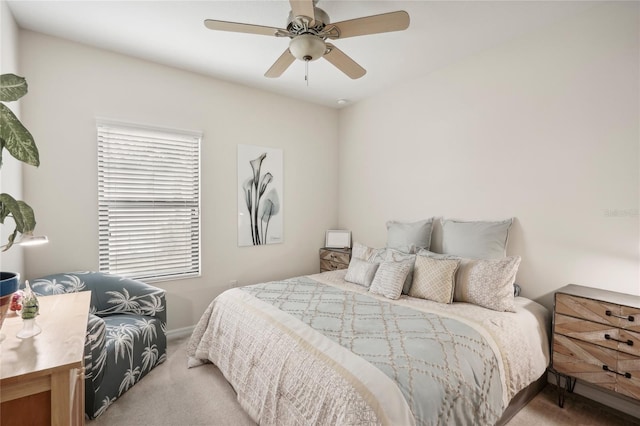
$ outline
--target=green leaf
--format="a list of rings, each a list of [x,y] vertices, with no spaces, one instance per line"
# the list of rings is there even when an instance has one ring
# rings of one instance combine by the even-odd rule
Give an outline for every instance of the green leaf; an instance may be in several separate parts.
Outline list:
[[[21,231],[19,228],[19,232],[24,233],[32,233],[36,225],[35,215],[33,209],[27,204],[24,201],[18,200],[17,203],[18,204],[23,225]]]
[[[2,74],[0,77],[0,101],[7,102],[16,101],[26,94],[28,90],[28,86],[25,78],[11,74]]]
[[[34,166],[39,166],[39,153],[34,140],[31,134],[22,124],[9,108],[5,104],[0,104],[0,137],[4,142],[4,146],[12,156],[21,161]]]
[[[10,195],[3,192],[0,196],[0,223],[4,224],[5,218],[10,215],[13,216],[14,221],[16,224],[16,228],[23,229],[22,214],[17,200],[16,200]]]
[[[16,226],[13,232],[9,235],[8,242],[3,251],[8,250],[12,245],[18,233],[28,233],[33,231],[36,225],[35,215],[32,208],[27,204],[20,200],[16,200],[10,195],[3,192],[0,196],[0,223],[4,224],[4,222],[7,217],[11,217],[15,223]]]
[[[4,148],[19,161],[35,166],[39,166],[39,153],[33,137],[11,110],[4,103],[0,103],[0,168],[2,164]],[[15,222],[15,228],[8,238],[8,243],[2,247],[4,251],[8,250],[13,244],[18,234],[32,232],[36,225],[35,216],[32,208],[22,201],[16,200],[8,194],[2,193],[0,197],[0,224],[4,224],[8,216]],[[9,102],[18,100],[28,92],[28,86],[25,78],[12,74],[1,74],[0,79],[0,101]]]
[[[0,194],[0,223],[4,224],[6,217],[10,215],[12,216],[16,224],[15,228],[8,238],[8,243],[4,247],[3,251],[8,250],[13,244],[18,232],[18,227],[22,227],[22,216],[17,201],[13,197],[8,194],[2,193],[4,194]],[[13,214],[17,211],[17,215]]]

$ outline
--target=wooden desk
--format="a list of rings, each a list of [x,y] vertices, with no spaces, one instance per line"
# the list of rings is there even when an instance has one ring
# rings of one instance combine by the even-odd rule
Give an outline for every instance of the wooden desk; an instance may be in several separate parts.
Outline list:
[[[90,292],[83,292],[39,297],[40,313],[37,318],[37,324],[43,329],[40,334],[28,339],[20,339],[15,336],[22,328],[22,319],[18,316],[10,315],[6,318],[1,331],[6,337],[0,345],[0,421],[3,425],[19,424],[84,425],[84,370],[83,363],[84,347],[90,302]]]

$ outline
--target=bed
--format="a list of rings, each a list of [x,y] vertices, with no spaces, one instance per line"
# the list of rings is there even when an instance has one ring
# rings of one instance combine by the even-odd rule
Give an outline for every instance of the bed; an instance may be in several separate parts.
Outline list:
[[[189,367],[213,362],[236,391],[239,404],[258,424],[273,425],[347,424],[352,425],[486,425],[503,424],[546,383],[545,370],[549,362],[548,329],[551,317],[545,307],[524,297],[513,297],[514,312],[499,312],[469,302],[440,303],[403,294],[395,300],[371,292],[369,288],[345,280],[347,269],[230,289],[218,296],[208,307],[197,324],[188,345]]]

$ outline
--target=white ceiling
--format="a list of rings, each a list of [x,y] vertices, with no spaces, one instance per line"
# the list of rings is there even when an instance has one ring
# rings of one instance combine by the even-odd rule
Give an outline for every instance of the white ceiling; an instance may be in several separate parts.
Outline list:
[[[284,28],[290,8],[288,0],[233,1],[98,1],[20,0],[7,2],[20,27],[144,59],[332,107],[338,107],[337,99],[348,99],[350,104],[397,83],[409,81],[464,58],[544,27],[593,6],[595,2],[579,1],[436,1],[320,0],[317,6],[325,10],[333,22],[405,9],[410,15],[411,23],[406,31],[365,36],[333,41],[337,46],[368,71],[362,79],[352,80],[323,59],[309,63],[309,86],[304,82],[304,62],[297,61],[278,79],[267,79],[262,75],[288,46],[288,39],[257,35],[211,31],[204,27],[204,19],[224,20]]]

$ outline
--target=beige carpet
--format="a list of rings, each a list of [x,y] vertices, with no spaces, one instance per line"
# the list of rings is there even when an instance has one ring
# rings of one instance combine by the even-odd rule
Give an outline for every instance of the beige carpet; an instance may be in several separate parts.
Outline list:
[[[191,369],[187,369],[186,338],[168,341],[168,360],[157,367],[111,405],[101,417],[87,422],[87,426],[97,426],[116,425],[120,426],[147,425],[151,426],[170,425],[230,425],[228,426],[256,425],[244,412],[236,401],[234,391],[216,367],[210,364]]]
[[[88,426],[124,425],[144,425],[157,426],[164,425],[211,425],[238,426],[255,424],[242,410],[236,401],[234,391],[214,365],[206,365],[191,369],[186,369],[186,338],[171,340],[168,347],[168,360],[154,370],[119,399],[97,420],[86,422]],[[564,409],[557,406],[556,387],[549,385],[509,422],[507,426],[585,425],[605,425],[610,426],[640,424],[640,420],[611,409],[575,394],[568,394]]]
[[[507,426],[542,426],[551,425],[574,426],[595,426],[599,425],[614,426],[623,426],[640,425],[640,419],[628,415],[576,394],[566,394],[564,408],[560,408],[557,404],[558,397],[556,385],[547,385],[542,391],[509,422]]]

